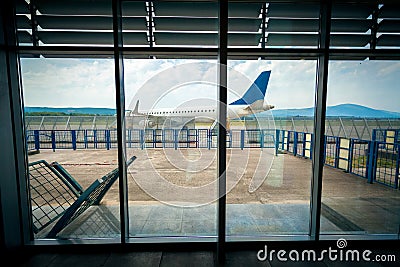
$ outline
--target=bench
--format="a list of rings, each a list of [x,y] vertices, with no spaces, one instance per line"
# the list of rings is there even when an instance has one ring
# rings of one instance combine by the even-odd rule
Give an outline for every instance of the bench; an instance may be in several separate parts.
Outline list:
[[[44,160],[34,162],[29,163],[29,183],[32,214],[32,230],[36,234],[55,223],[46,235],[47,238],[55,238],[59,232],[63,229],[91,206],[95,205],[99,205],[102,199],[109,189],[119,177],[119,172],[118,167],[104,176],[96,180],[84,191],[81,185],[57,162],[48,163]],[[127,167],[137,158],[134,156],[127,161]]]

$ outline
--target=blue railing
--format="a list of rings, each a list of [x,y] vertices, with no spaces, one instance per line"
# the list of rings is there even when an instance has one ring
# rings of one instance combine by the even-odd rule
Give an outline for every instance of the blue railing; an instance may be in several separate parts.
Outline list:
[[[374,129],[372,132],[372,140],[386,143],[391,143],[400,144],[400,129]]]
[[[400,144],[396,136],[399,130],[389,130],[394,132],[382,135],[386,141],[369,140],[365,140],[332,136],[325,136],[325,141],[324,150],[325,148],[324,159],[325,165],[340,169],[353,174],[367,179],[369,183],[377,182],[395,188],[399,188]],[[277,130],[277,148],[282,151],[306,158],[311,158],[312,138],[312,134],[308,133],[281,130]]]
[[[325,148],[324,160],[325,164],[332,167],[341,169],[345,171],[364,178],[371,183],[375,182],[384,184],[394,188],[399,188],[400,144],[397,137],[399,130],[394,132],[390,132],[379,135],[385,138],[377,138],[373,140],[365,140],[332,136],[325,136]],[[253,130],[231,130],[227,132],[227,148],[275,148],[276,153],[283,151],[302,157],[312,159],[313,137],[311,133],[280,130],[269,130],[255,129]],[[37,151],[43,149],[74,149],[117,149],[117,130],[34,130],[27,132],[27,143],[28,151]],[[172,149],[185,148],[200,148],[213,149],[217,148],[217,133],[208,129],[129,129],[126,133],[126,147],[131,148],[168,148]],[[377,132],[373,136],[378,137]]]
[[[174,149],[183,148],[206,148],[210,149],[217,148],[217,132],[207,129],[129,129],[126,133],[126,146],[129,148],[138,148],[142,149],[149,148],[170,148]],[[110,149],[117,148],[117,134],[116,130],[99,130],[39,130],[27,131],[27,144],[28,150],[52,149],[54,151],[57,149]],[[275,130],[263,130],[231,130],[227,132],[227,148],[275,148]]]

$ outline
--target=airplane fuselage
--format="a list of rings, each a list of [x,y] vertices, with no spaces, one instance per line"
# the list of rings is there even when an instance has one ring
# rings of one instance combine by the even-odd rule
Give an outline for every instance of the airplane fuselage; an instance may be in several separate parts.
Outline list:
[[[275,107],[264,102],[264,100],[271,71],[265,71],[260,74],[243,95],[242,97],[227,105],[227,120],[235,119],[269,110]],[[140,124],[151,127],[156,124],[152,121],[157,117],[172,118],[176,117],[194,119],[198,121],[202,121],[206,120],[213,121],[217,121],[218,117],[218,106],[196,106],[172,108],[162,108],[152,109],[146,112],[139,112],[139,99],[133,111],[128,112],[127,116],[147,116]]]
[[[199,119],[206,119],[215,120],[217,117],[217,107],[213,106],[200,106],[196,107],[192,107],[170,108],[161,108],[153,109],[149,111],[139,112],[144,115],[158,117],[189,117]],[[270,105],[265,105],[250,107],[249,109],[249,105],[228,105],[227,112],[227,120],[231,119],[240,118],[249,115],[254,114],[272,109],[274,107]]]

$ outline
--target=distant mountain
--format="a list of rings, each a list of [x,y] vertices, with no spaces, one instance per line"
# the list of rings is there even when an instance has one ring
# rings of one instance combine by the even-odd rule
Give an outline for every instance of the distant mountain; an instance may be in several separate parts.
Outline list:
[[[327,107],[327,117],[346,117],[369,118],[400,118],[400,113],[374,109],[365,106],[353,104],[339,104],[341,105],[331,106]],[[277,109],[272,110],[273,117],[312,117],[314,114],[314,108],[305,108],[301,109]],[[266,116],[270,113],[264,112],[257,116]]]
[[[116,114],[116,110],[115,109],[105,108],[92,108],[88,107],[78,108],[68,107],[64,108],[42,107],[25,107],[25,113],[37,113],[35,114],[42,113],[53,113],[71,115],[81,114],[90,115],[111,115],[111,116]]]
[[[374,109],[365,106],[353,104],[342,104],[334,106],[329,106],[327,109],[327,117],[346,117],[369,118],[400,118],[400,113]],[[69,107],[63,108],[41,107],[25,107],[25,113],[54,113],[66,115],[82,114],[91,115],[110,115],[112,116],[116,114],[116,110],[108,108],[92,108],[88,107],[80,108],[75,108]],[[274,117],[312,117],[314,114],[314,108],[304,108],[302,109],[273,109],[272,113]],[[260,117],[269,116],[270,112],[263,112],[256,115]]]

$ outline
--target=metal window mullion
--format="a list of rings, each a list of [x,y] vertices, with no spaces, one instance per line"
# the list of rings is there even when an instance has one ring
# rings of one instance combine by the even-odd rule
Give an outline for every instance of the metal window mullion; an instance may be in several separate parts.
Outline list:
[[[124,80],[124,69],[122,52],[121,48],[123,47],[122,24],[122,12],[120,0],[113,0],[112,4],[113,24],[114,50],[115,73],[117,120],[117,139],[118,147],[119,181],[120,214],[121,236],[121,243],[126,243],[126,239],[128,236],[129,230],[127,198],[127,181],[126,158],[125,135],[126,135],[125,122],[125,103]]]
[[[322,193],[322,179],[324,163],[324,137],[326,113],[327,83],[328,76],[329,54],[330,33],[331,19],[331,13],[332,5],[330,1],[321,1],[320,13],[319,42],[319,48],[323,50],[323,53],[318,57],[317,64],[315,99],[314,130],[313,139],[314,146],[312,150],[312,175],[311,188],[310,211],[310,238],[313,240],[319,240],[320,230],[321,203]]]
[[[23,116],[23,98],[22,83],[20,75],[21,71],[19,58],[14,48],[17,46],[15,1],[2,1],[0,4],[0,64],[2,64],[2,68],[0,68],[0,105],[2,108],[0,119],[2,143],[0,159],[2,163],[0,170],[2,174],[2,178],[0,182],[0,187],[8,190],[2,190],[0,197],[0,214],[3,233],[2,234],[2,248],[9,249],[19,248],[30,241],[33,237],[31,234],[31,229],[32,220],[28,192],[27,169],[28,171],[27,162],[25,127]]]
[[[217,219],[218,227],[217,240],[218,238],[217,247],[217,259],[219,263],[223,263],[225,260],[226,234],[226,131],[227,109],[227,56],[228,34],[228,1],[220,0],[219,3],[219,10],[218,25],[219,29],[218,34],[218,108],[218,131],[217,135],[218,139],[218,160],[217,164],[218,176],[218,208]]]

